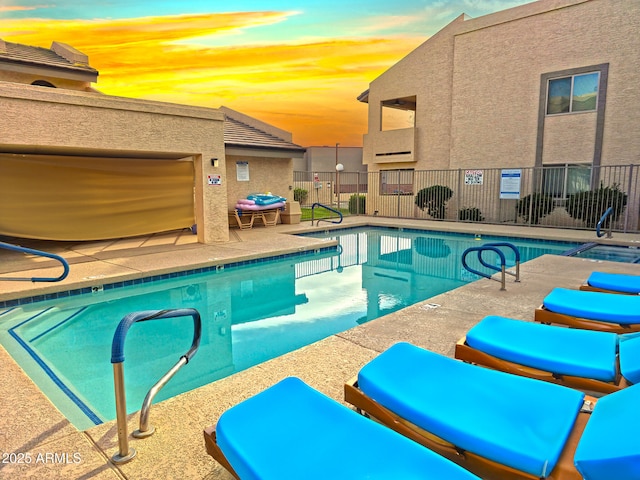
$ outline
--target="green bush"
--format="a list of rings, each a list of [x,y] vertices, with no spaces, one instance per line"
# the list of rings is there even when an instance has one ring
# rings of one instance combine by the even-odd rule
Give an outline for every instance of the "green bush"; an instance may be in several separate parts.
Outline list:
[[[463,208],[459,210],[458,215],[458,219],[463,221],[483,222],[484,218],[479,208],[473,207],[469,208]]]
[[[366,197],[363,195],[359,195],[355,194],[350,196],[348,205],[348,209],[350,214],[364,214],[366,210],[365,211],[366,203]]]
[[[594,228],[602,216],[609,207],[613,207],[613,211],[606,219],[604,227],[608,226],[610,221],[614,221],[620,217],[627,203],[627,194],[619,189],[619,184],[614,184],[610,187],[603,187],[602,182],[598,189],[577,193],[570,195],[567,201],[566,208],[567,212],[572,218],[585,221],[588,228]]]
[[[516,209],[519,216],[523,217],[525,223],[534,225],[539,223],[540,220],[554,210],[553,199],[550,195],[536,192],[528,195],[524,197],[517,202]]]
[[[304,204],[306,201],[308,196],[308,192],[306,189],[300,188],[295,188],[294,191],[294,201],[296,201],[300,203],[300,204]]]
[[[432,218],[439,219],[445,219],[446,203],[453,195],[453,191],[449,187],[440,185],[435,185],[420,190],[417,194],[415,200],[415,205],[422,210],[427,212]]]
[[[451,249],[443,239],[424,237],[418,237],[415,242],[416,253],[431,258],[445,258],[451,254]]]

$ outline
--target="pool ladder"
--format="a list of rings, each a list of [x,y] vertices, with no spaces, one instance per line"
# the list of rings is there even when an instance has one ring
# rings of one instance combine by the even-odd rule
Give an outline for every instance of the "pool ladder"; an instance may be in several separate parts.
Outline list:
[[[151,405],[155,396],[182,366],[186,365],[195,354],[199,346],[201,335],[201,318],[199,312],[192,308],[156,310],[136,312],[126,315],[120,322],[113,337],[111,362],[113,366],[117,424],[119,451],[112,457],[112,461],[116,464],[126,463],[135,457],[136,453],[135,449],[128,446],[126,395],[124,381],[124,343],[127,332],[134,323],[151,320],[192,316],[194,323],[194,331],[192,344],[187,353],[180,357],[179,361],[150,389],[145,398],[140,413],[140,428],[131,434],[136,438],[146,438],[154,433],[154,427],[149,425],[149,414]]]
[[[607,217],[613,213],[613,207],[608,207],[598,222],[596,226],[596,234],[598,238],[603,237],[605,234],[601,232],[601,227],[603,226],[604,222],[607,218]],[[608,228],[606,233],[607,238],[612,238],[613,221],[610,219]]]
[[[464,268],[470,272],[489,279],[501,282],[501,291],[506,290],[505,283],[506,275],[511,275],[515,277],[515,282],[520,282],[520,253],[516,246],[507,242],[494,242],[484,244],[480,246],[467,248],[462,255],[462,264]],[[501,273],[501,279],[497,280],[490,274],[476,270],[468,265],[466,258],[471,252],[477,252],[477,257],[480,264],[487,268]],[[515,272],[506,271],[506,260],[504,252],[499,248],[506,247],[512,250],[515,256]],[[500,268],[486,262],[482,257],[484,251],[490,251],[495,253],[500,260],[501,265]]]
[[[319,218],[316,222],[316,226],[319,225],[320,221],[325,221],[331,223],[340,224],[343,220],[343,214],[338,210],[332,208],[320,203],[314,203],[311,208],[311,223],[312,227],[315,217],[315,208],[323,208],[337,214],[339,217],[338,221],[324,218]]]

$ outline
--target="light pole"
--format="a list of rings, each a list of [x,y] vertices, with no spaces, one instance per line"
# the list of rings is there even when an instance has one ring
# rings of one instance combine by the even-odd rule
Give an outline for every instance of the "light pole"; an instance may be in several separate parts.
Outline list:
[[[343,164],[339,163],[337,163],[335,169],[336,167],[336,184],[337,196],[337,200],[338,212],[340,209],[340,172],[344,170],[344,168]]]

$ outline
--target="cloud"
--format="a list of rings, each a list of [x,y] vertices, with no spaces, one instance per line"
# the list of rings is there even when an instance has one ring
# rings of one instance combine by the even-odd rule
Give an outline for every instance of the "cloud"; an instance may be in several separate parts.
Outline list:
[[[35,6],[31,7],[26,6],[8,5],[0,5],[0,13],[5,12],[10,12],[25,11],[34,10],[42,7]]]
[[[209,46],[197,40],[218,35],[229,35],[262,25],[285,21],[293,12],[241,12],[226,14],[220,13],[137,18],[132,19],[50,20],[36,19],[0,20],[0,37],[7,41],[45,47],[50,47],[52,41],[68,43],[89,56],[90,64],[101,73],[96,88],[106,94],[212,107],[225,105],[271,123],[294,133],[294,141],[304,145],[319,145],[339,142],[345,145],[360,145],[366,129],[366,106],[356,101],[356,97],[368,87],[368,83],[420,43],[416,37],[300,39],[265,45],[255,44],[227,46]]]

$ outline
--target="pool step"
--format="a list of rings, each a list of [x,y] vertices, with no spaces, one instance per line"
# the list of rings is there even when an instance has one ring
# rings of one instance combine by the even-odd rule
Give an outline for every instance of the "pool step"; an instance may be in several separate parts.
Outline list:
[[[69,308],[49,307],[41,309],[31,309],[25,310],[20,307],[16,307],[4,311],[0,311],[0,322],[6,325],[5,329],[18,331],[21,338],[30,343],[34,342],[51,332],[61,327],[67,323],[88,307],[75,307]]]

